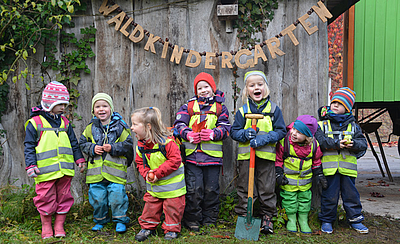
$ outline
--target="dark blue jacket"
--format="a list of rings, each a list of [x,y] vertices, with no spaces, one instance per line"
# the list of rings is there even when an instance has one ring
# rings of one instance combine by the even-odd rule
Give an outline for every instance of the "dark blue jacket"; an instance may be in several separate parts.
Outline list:
[[[25,147],[24,151],[26,168],[33,165],[37,165],[36,154],[35,148],[37,145],[38,135],[37,131],[31,123],[29,122],[26,128],[26,133],[24,143]],[[38,115],[42,115],[50,124],[54,128],[59,128],[61,124],[61,114],[53,115],[48,112],[44,111],[40,105],[39,106],[32,108],[31,112],[30,117],[31,118]],[[73,152],[74,160],[75,162],[79,159],[83,158],[83,155],[81,151],[72,126],[69,123],[67,132],[71,145]]]
[[[269,133],[264,136],[268,139],[265,140],[270,142],[268,143],[275,143],[279,141],[284,138],[287,132],[285,123],[283,117],[282,112],[277,105],[274,113],[274,117],[272,123],[273,127],[273,131],[267,132]],[[247,140],[245,136],[245,131],[244,127],[246,123],[246,120],[238,110],[235,115],[235,120],[231,128],[230,134],[233,140],[241,142],[246,142]],[[263,109],[266,107],[270,97],[268,96],[264,102],[258,106],[253,100],[249,98],[248,101],[251,112],[256,114],[258,113],[262,113]]]

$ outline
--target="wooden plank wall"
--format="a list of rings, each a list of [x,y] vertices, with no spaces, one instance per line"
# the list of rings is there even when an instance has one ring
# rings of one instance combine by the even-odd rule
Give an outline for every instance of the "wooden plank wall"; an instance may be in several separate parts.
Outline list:
[[[161,59],[162,45],[155,43],[156,54],[143,50],[147,37],[141,43],[134,43],[106,22],[117,13],[105,17],[98,13],[102,1],[94,0],[88,2],[86,16],[74,18],[77,27],[65,31],[79,33],[80,28],[94,25],[97,30],[96,42],[93,47],[96,56],[87,62],[92,74],[84,74],[77,87],[81,94],[76,112],[84,118],[80,121],[74,121],[76,134],[78,138],[92,117],[91,112],[91,97],[98,92],[105,92],[113,96],[115,108],[130,125],[130,115],[135,109],[146,106],[154,106],[161,109],[164,123],[172,126],[178,108],[194,95],[193,80],[198,73],[207,72],[214,76],[218,89],[225,92],[226,100],[225,104],[231,112],[230,121],[233,122],[234,104],[231,84],[234,79],[232,70],[220,68],[219,58],[214,58],[213,63],[217,68],[213,70],[204,68],[204,58],[198,68],[189,68],[184,65],[185,53],[179,65],[169,61],[171,50],[165,59]],[[328,68],[328,55],[326,25],[314,14],[307,20],[320,29],[310,36],[299,24],[294,33],[301,44],[295,47],[288,37],[281,38],[281,49],[287,54],[272,60],[265,46],[263,49],[269,60],[261,63],[250,69],[238,71],[238,86],[243,89],[243,75],[251,69],[259,69],[267,74],[271,91],[271,100],[277,103],[282,110],[287,124],[295,120],[298,115],[305,114],[317,115],[317,109],[327,100]],[[173,0],[157,0],[147,1],[115,0],[121,9],[151,33],[164,39],[168,37],[172,43],[188,49],[211,52],[236,50],[240,47],[235,32],[226,34],[224,21],[219,20],[216,14],[216,0],[195,1],[191,0],[172,4]],[[26,91],[24,82],[10,83],[10,97],[6,113],[0,124],[7,130],[7,140],[4,145],[5,153],[0,160],[0,185],[14,182],[18,185],[27,183],[32,184],[32,179],[27,179],[23,157],[24,123],[29,117],[29,109],[39,104],[42,89],[51,79],[46,77],[45,82],[40,83],[37,78],[29,78],[25,81],[32,87],[31,91]],[[260,42],[276,35],[308,11],[318,1],[312,0],[296,1],[284,0],[279,2],[279,7],[275,12],[275,18],[264,32],[256,35]],[[224,161],[223,174],[220,178],[222,193],[228,193],[234,189],[236,172],[236,143],[229,138],[224,141]],[[130,183],[128,189],[143,192],[145,184],[133,166],[128,171]],[[73,184],[73,193],[78,202],[85,190],[84,177],[77,171]],[[43,50],[38,49],[37,58],[43,60]],[[40,74],[40,67],[36,66],[35,73]],[[235,108],[242,105],[240,98]],[[49,74],[53,80],[56,74]]]

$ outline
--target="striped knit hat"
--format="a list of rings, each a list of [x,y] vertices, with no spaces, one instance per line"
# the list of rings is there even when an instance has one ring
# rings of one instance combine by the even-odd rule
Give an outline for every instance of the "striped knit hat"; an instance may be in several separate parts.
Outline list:
[[[69,100],[70,98],[69,93],[66,87],[62,84],[56,81],[51,81],[45,88],[42,94],[42,97],[41,104],[44,111],[51,112],[54,107],[55,106],[59,104],[69,104]]]
[[[355,100],[356,93],[354,91],[347,87],[343,87],[339,89],[333,94],[333,96],[331,102],[338,102],[344,106],[347,112],[349,112],[351,111],[354,104]]]

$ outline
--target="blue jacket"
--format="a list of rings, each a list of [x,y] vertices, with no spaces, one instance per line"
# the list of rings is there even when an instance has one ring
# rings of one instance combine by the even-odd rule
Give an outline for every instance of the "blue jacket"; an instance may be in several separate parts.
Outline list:
[[[24,142],[25,148],[24,147],[25,163],[27,168],[33,165],[37,165],[36,154],[35,148],[37,145],[38,134],[37,131],[31,123],[28,123],[26,129],[26,133]],[[42,115],[50,124],[54,128],[60,127],[61,123],[61,115],[52,115],[48,112],[44,111],[40,105],[31,110],[30,118],[35,116]],[[83,158],[83,155],[81,151],[72,126],[69,123],[67,132],[71,145],[73,152],[74,160],[75,162],[79,159]]]
[[[95,145],[100,145],[100,146],[104,144],[106,132],[107,132],[107,143],[105,144],[110,144],[112,148],[110,154],[110,155],[115,156],[125,156],[129,167],[133,159],[133,140],[130,134],[124,141],[120,142],[114,143],[121,135],[124,129],[125,128],[129,130],[129,127],[118,112],[113,112],[109,126],[108,132],[107,129],[108,124],[103,126],[98,118],[94,117],[91,121],[88,126],[92,123],[92,134],[95,142],[88,141],[84,135],[81,135],[79,142],[80,147],[82,151],[90,157],[95,156],[94,149]],[[103,153],[102,157],[105,158],[106,154],[107,153]]]
[[[282,112],[277,105],[274,113],[274,117],[272,122],[273,130],[269,132],[265,135],[266,139],[264,139],[270,143],[275,143],[279,141],[284,138],[287,132],[285,123],[283,117]],[[232,139],[241,142],[246,142],[247,140],[245,136],[245,128],[246,120],[238,110],[235,115],[235,120],[231,128],[230,132]],[[249,106],[252,113],[262,113],[263,109],[265,108],[270,97],[268,96],[262,104],[258,105],[251,99],[248,99]]]
[[[358,124],[355,123],[355,119],[352,114],[345,116],[341,116],[341,122],[338,122],[339,118],[336,118],[336,116],[330,113],[326,113],[322,114],[322,109],[325,108],[328,110],[331,108],[328,106],[319,108],[318,112],[320,121],[326,120],[330,120],[330,123],[333,131],[346,131],[349,123],[353,123],[355,126],[355,133],[352,139],[353,143],[353,147],[347,150],[354,152],[357,158],[362,157],[366,152],[368,146],[366,139],[363,134],[361,129]],[[318,126],[317,133],[316,131],[315,138],[319,141],[320,147],[323,152],[329,150],[340,150],[340,140],[338,139],[338,135],[334,135],[334,138],[329,138],[331,137],[326,136],[322,129]]]

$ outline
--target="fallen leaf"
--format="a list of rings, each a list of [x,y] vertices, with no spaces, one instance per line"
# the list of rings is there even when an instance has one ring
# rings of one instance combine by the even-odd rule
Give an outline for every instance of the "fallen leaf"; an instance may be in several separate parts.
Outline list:
[[[373,199],[368,198],[368,199],[365,200],[371,201],[375,201],[377,200]]]
[[[211,236],[215,238],[226,239],[230,239],[230,236],[226,236],[225,234],[225,236],[221,235],[213,235]]]

